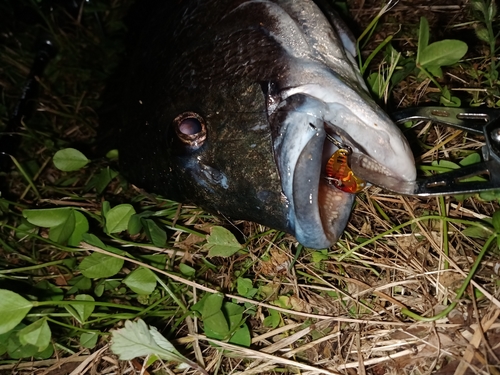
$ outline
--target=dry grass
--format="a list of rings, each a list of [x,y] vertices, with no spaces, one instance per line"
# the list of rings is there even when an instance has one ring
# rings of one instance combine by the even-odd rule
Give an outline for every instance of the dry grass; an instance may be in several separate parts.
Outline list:
[[[210,259],[211,265],[207,266],[203,238],[180,231],[172,233],[167,249],[138,245],[135,250],[147,253],[160,252],[169,256],[169,271],[155,269],[185,304],[193,305],[203,292],[224,293],[226,297],[245,304],[249,312],[247,321],[252,333],[252,348],[244,348],[204,337],[198,318],[190,315],[179,321],[179,316],[154,320],[160,330],[177,323],[176,332],[169,332],[169,339],[188,357],[196,361],[211,374],[301,373],[306,374],[500,374],[500,270],[499,250],[496,240],[483,257],[471,282],[457,301],[457,293],[494,230],[488,221],[499,208],[496,201],[483,201],[473,196],[460,201],[453,197],[424,199],[391,195],[374,186],[359,195],[347,230],[336,246],[324,252],[301,248],[292,237],[252,223],[240,222],[231,223],[247,242],[248,254],[227,259]],[[63,176],[49,164],[53,149],[77,142],[92,147],[104,82],[100,78],[99,63],[86,61],[79,75],[89,86],[75,82],[75,76],[61,74],[56,81],[56,67],[49,71],[39,109],[43,116],[35,116],[41,126],[28,131],[34,156],[25,146],[21,158],[38,160],[35,181],[43,199],[39,202],[53,206],[74,205],[99,213],[102,197],[92,192],[83,192],[82,186],[98,169],[100,163],[63,188],[56,184]],[[472,32],[471,17],[465,1],[402,1],[383,17],[381,25],[363,53],[369,54],[386,36],[401,28],[394,41],[398,49],[410,53],[416,50],[416,32],[420,15],[429,18],[432,38],[458,37]],[[161,363],[146,369],[141,359],[120,362],[111,352],[106,339],[102,339],[99,346],[91,350],[83,349],[72,354],[60,347],[52,359],[0,363],[0,373],[61,375],[66,374],[165,374],[180,373],[175,364]],[[418,163],[429,164],[434,160],[455,159],[464,155],[463,150],[479,150],[482,142],[461,132],[429,124],[421,124],[408,131],[410,137],[420,137],[428,147],[417,158]],[[30,54],[23,45],[10,40],[1,49],[0,86],[3,95],[2,120],[6,119],[19,92],[19,85],[29,70]],[[484,49],[478,45],[469,52],[466,62],[448,72],[443,81],[469,100],[487,90],[479,81],[471,78],[470,69],[482,70],[486,63]],[[431,83],[411,75],[395,88],[388,107],[420,105],[435,100],[436,91]],[[215,224],[228,224],[223,220],[204,214],[194,207],[182,206],[173,221],[204,234]],[[31,206],[37,201],[20,175],[15,171],[7,175],[10,196],[19,205]],[[361,31],[379,10],[379,1],[348,1],[355,21]],[[266,293],[252,299],[240,296],[235,288],[237,276],[249,278]],[[139,195],[119,180],[113,183],[105,194],[106,200],[125,201]],[[31,256],[32,246],[46,258],[55,259],[68,256],[46,245],[21,244],[19,253],[26,257]],[[76,23],[72,32],[61,30],[61,35],[70,39],[77,35],[88,39],[91,47],[95,26]],[[205,271],[194,280],[183,277],[177,270],[181,262]],[[24,260],[4,247],[2,268],[14,268]],[[281,312],[279,325],[273,329],[263,323],[271,309]],[[463,231],[471,226],[482,229],[483,237],[472,237]],[[2,245],[12,244],[13,231],[3,230]],[[140,196],[142,206],[159,205],[154,198]],[[113,18],[113,10],[123,14],[118,0],[104,16]],[[447,315],[431,320],[453,302],[458,303]],[[126,269],[133,269],[134,263],[149,266],[124,256]],[[89,245],[82,245],[82,252],[104,251]],[[57,134],[53,144],[46,144],[45,134]],[[402,314],[402,309],[409,309],[424,319]],[[74,45],[74,53],[83,56],[82,45]],[[2,287],[16,279],[0,279]],[[4,212],[3,223],[12,223],[11,219]],[[67,54],[57,62],[62,67]],[[382,63],[374,60],[374,71]],[[60,271],[46,274],[49,279]]]

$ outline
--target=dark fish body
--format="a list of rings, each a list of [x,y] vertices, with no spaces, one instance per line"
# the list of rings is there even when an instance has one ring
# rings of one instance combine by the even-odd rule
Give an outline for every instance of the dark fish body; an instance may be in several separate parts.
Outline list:
[[[322,177],[324,163],[335,149],[325,138],[327,132],[350,146],[354,152],[364,155],[367,163],[389,175],[405,180],[415,179],[414,162],[403,136],[369,96],[354,62],[354,47],[333,10],[321,1],[322,11],[312,1],[283,0],[269,1],[249,0],[188,0],[168,2],[152,16],[131,68],[124,109],[124,123],[121,134],[120,160],[122,169],[131,182],[147,190],[177,201],[195,203],[209,211],[223,214],[228,217],[253,221],[294,234],[304,245],[317,248],[327,247],[336,241],[347,223],[354,197],[328,185]]]

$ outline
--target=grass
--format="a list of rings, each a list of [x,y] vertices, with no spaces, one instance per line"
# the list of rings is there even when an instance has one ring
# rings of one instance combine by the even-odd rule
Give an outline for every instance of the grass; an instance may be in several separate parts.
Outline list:
[[[111,335],[128,320],[142,320],[155,327],[186,357],[211,373],[349,373],[372,374],[409,373],[464,374],[466,369],[494,373],[499,362],[499,247],[500,220],[497,195],[421,199],[395,196],[373,187],[359,194],[348,228],[336,246],[322,250],[304,249],[289,235],[249,222],[230,222],[189,205],[183,205],[134,189],[119,174],[111,137],[97,137],[106,119],[115,117],[112,88],[124,53],[125,29],[122,20],[130,5],[126,0],[107,3],[95,1],[74,18],[57,8],[37,16],[38,6],[30,1],[0,5],[2,40],[0,56],[0,119],[5,125],[17,101],[34,57],[33,47],[38,36],[47,32],[55,38],[60,51],[41,80],[42,88],[36,113],[22,124],[22,144],[11,169],[1,174],[4,184],[0,205],[0,289],[12,291],[1,295],[0,373],[94,373],[147,371],[161,373],[179,372],[176,362],[140,358],[120,362],[109,346]],[[373,61],[365,75],[387,69],[384,93],[390,91],[388,107],[438,103],[443,92],[409,66],[417,50],[420,16],[428,18],[431,42],[451,37],[457,39],[483,24],[488,32],[487,42],[474,39],[465,58],[450,67],[443,67],[443,78],[435,78],[465,103],[495,106],[498,99],[497,61],[492,55],[495,18],[483,19],[469,9],[437,3],[432,8],[398,5],[380,19],[361,55]],[[457,163],[480,149],[481,141],[467,134],[431,124],[414,124],[404,132],[414,141],[420,170],[434,172],[451,167],[442,159]],[[90,160],[66,172],[55,167],[52,158],[60,149],[77,148]],[[368,25],[379,10],[378,2],[365,1],[360,10],[354,1],[348,3],[358,25]],[[391,43],[402,56],[384,61],[381,53],[371,55],[390,34]],[[390,77],[400,74],[397,82],[390,83]],[[64,161],[82,158],[73,154]]]

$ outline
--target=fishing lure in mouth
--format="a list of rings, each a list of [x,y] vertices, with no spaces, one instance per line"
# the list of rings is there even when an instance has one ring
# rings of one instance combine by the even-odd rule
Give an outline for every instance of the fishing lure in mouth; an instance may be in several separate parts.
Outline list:
[[[326,165],[325,172],[326,176],[325,177],[329,184],[334,186],[338,189],[345,192],[354,194],[363,190],[366,186],[366,182],[360,178],[356,177],[349,165],[348,160],[352,152],[352,150],[347,146],[343,144],[330,135],[327,135],[327,139],[339,148],[329,159]]]

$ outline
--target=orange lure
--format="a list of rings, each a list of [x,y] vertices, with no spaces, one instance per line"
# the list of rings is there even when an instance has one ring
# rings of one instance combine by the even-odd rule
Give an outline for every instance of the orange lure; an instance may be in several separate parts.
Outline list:
[[[356,177],[349,166],[348,161],[349,151],[340,147],[329,159],[326,166],[326,176],[328,181],[340,190],[350,193],[358,193],[366,187],[366,182]]]

